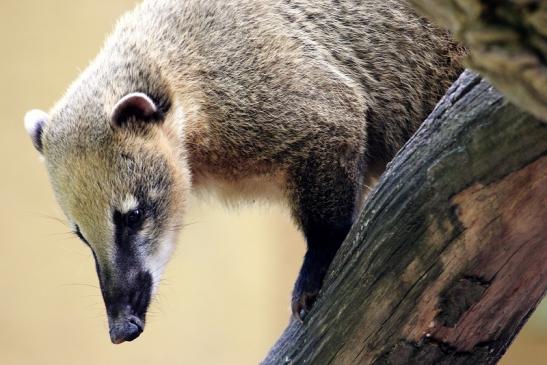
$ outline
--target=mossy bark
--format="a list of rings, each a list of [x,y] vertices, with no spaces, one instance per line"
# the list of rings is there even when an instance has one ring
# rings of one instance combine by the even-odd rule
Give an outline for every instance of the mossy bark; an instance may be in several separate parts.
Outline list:
[[[500,358],[547,290],[547,124],[511,104],[487,82],[467,70],[456,82],[418,131],[393,160],[368,198],[364,210],[334,261],[319,299],[303,324],[292,321],[263,363],[270,364],[494,364]]]

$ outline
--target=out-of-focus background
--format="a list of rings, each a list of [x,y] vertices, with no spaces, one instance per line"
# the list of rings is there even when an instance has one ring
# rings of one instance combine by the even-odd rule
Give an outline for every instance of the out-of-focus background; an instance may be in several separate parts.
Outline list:
[[[175,257],[169,265],[157,299],[152,306],[145,332],[138,340],[118,346],[110,344],[106,319],[90,252],[70,233],[54,200],[45,171],[23,128],[23,113],[32,108],[49,109],[70,83],[98,51],[106,34],[111,30],[117,17],[136,3],[132,0],[0,0],[0,11],[0,169],[0,365],[53,364],[256,364],[261,360],[287,323],[289,315],[289,296],[304,250],[304,241],[281,207],[248,206],[234,211],[213,203],[194,200],[187,221],[193,223],[183,230]],[[547,302],[530,320],[501,364],[547,364]]]

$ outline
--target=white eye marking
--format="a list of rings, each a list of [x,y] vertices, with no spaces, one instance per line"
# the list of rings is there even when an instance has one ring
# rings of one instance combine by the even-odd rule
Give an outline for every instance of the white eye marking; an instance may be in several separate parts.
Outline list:
[[[155,293],[164,270],[166,265],[172,254],[174,250],[175,246],[175,236],[172,232],[168,232],[159,242],[159,246],[157,250],[154,255],[151,255],[146,259],[145,263],[147,270],[151,273],[153,280],[153,288],[152,292]]]
[[[127,195],[125,199],[121,202],[120,211],[123,215],[124,214],[128,212],[137,208],[139,204],[138,200],[132,195]]]

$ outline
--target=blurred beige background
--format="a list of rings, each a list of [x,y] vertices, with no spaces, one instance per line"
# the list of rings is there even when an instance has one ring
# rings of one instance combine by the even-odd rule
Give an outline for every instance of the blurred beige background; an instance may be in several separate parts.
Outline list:
[[[146,330],[138,340],[118,346],[110,344],[105,315],[90,252],[70,233],[54,200],[44,169],[23,128],[23,114],[30,108],[48,109],[95,54],[118,16],[134,5],[135,1],[79,0],[0,0],[0,111],[0,202],[0,365],[53,364],[256,364],[261,360],[286,325],[289,314],[289,296],[304,250],[304,244],[300,234],[294,229],[286,212],[278,207],[247,207],[234,211],[209,203],[194,201],[188,221],[193,223],[183,231],[174,260],[170,263],[157,299],[152,306]],[[547,309],[545,304],[532,318],[501,364],[547,364]]]

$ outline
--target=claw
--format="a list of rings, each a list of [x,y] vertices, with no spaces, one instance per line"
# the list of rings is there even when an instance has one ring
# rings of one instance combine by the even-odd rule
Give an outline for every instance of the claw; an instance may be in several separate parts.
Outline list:
[[[311,309],[317,298],[318,292],[312,292],[314,293],[307,292],[303,292],[301,295],[293,299],[292,308],[293,315],[295,319],[302,323],[305,318]]]

